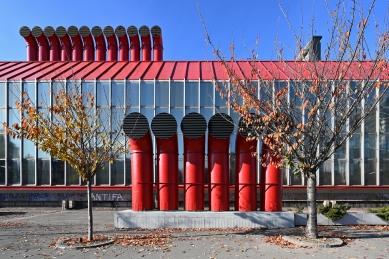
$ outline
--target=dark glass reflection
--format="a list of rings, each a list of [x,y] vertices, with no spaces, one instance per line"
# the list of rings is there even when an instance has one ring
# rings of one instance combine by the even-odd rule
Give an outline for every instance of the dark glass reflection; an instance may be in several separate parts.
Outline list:
[[[324,162],[320,167],[319,173],[319,177],[320,185],[332,185],[332,173],[331,175],[332,168],[331,170],[332,166],[331,160],[328,160]]]

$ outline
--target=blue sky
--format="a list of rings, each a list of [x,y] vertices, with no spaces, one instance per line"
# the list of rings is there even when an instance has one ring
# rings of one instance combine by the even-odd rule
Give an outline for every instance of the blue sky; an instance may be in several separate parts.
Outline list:
[[[212,51],[205,43],[203,27],[200,20],[195,0],[114,0],[104,1],[68,0],[64,1],[42,0],[0,0],[0,61],[19,60],[26,60],[26,48],[24,40],[19,34],[20,26],[27,26],[31,28],[37,26],[45,27],[49,25],[55,28],[60,25],[66,27],[73,25],[80,27],[85,24],[91,28],[96,25],[103,27],[110,25],[114,28],[119,25],[126,27],[133,25],[139,27],[143,25],[151,26],[158,25],[162,28],[164,47],[164,60],[200,60],[213,59]],[[284,44],[286,59],[293,59],[293,52],[289,51],[288,47],[295,48],[295,41],[293,35],[280,9],[279,4],[283,6],[295,30],[300,34],[300,25],[303,24],[303,43],[307,42],[311,34],[322,35],[324,45],[328,36],[328,29],[331,25],[324,0],[231,0],[199,0],[201,10],[214,44],[219,46],[228,54],[230,41],[234,39],[238,58],[246,59],[248,55],[242,42],[242,37],[250,52],[255,46],[255,41],[259,36],[258,58],[262,60],[276,60],[275,44]],[[388,0],[377,0],[374,12],[375,18],[379,24],[383,22],[388,12]],[[371,0],[364,0],[362,5],[366,9],[370,4]],[[374,30],[371,31],[371,44],[374,44]],[[351,0],[345,0],[346,5],[351,6]],[[314,29],[309,25],[314,17]],[[334,0],[328,0],[333,6]],[[274,41],[278,34],[278,42]],[[314,3],[314,11],[311,9]]]

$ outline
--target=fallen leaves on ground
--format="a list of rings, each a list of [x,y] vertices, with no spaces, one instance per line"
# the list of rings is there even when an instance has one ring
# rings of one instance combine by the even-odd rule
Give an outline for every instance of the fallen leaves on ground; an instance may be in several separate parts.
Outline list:
[[[144,235],[114,235],[115,239],[114,244],[120,244],[126,247],[127,246],[162,246],[173,243],[171,242],[172,236],[173,235],[169,234],[146,234]]]
[[[4,223],[0,223],[0,227],[21,227],[26,225],[26,222],[8,222]]]
[[[163,233],[182,232],[190,231],[199,232],[245,232],[257,230],[261,230],[260,226],[256,228],[240,227],[241,228],[163,228],[153,229],[139,228],[135,228],[121,229],[124,231],[137,231],[141,232],[146,231],[152,231],[158,233],[165,232]]]
[[[272,243],[279,246],[284,247],[296,247],[296,245],[287,241],[283,239],[281,234],[278,235],[270,236],[265,237],[264,240],[266,243]]]
[[[374,229],[384,231],[389,231],[389,226],[387,225],[354,225],[356,226],[351,226],[351,228],[359,230],[372,230]]]

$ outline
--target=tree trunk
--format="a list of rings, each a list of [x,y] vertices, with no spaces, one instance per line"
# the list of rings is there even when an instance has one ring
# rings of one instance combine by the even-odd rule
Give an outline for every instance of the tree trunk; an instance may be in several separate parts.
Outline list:
[[[306,232],[306,236],[309,238],[316,238],[318,237],[317,216],[317,211],[316,200],[317,196],[316,185],[316,176],[314,172],[309,172],[305,175],[308,175],[307,182],[307,198],[308,210],[307,219]]]
[[[93,239],[93,219],[92,210],[91,193],[92,192],[91,185],[91,179],[88,179],[87,184],[87,190],[88,208],[88,241],[92,241]]]

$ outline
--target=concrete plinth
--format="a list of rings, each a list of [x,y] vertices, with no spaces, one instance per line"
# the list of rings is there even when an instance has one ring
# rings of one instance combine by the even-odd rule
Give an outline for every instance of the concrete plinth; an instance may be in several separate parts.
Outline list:
[[[260,211],[246,212],[237,212],[233,211],[225,212],[213,212],[209,211],[203,212],[177,211],[138,211],[126,210],[116,212],[114,216],[114,224],[115,228],[147,228],[151,229],[160,228],[227,228],[250,227],[279,228],[285,228],[294,227],[294,212],[264,212]]]

